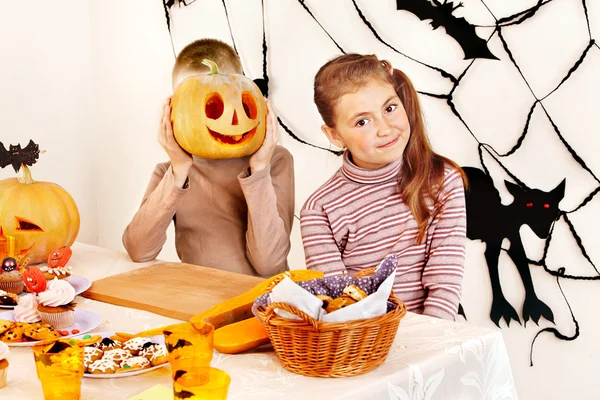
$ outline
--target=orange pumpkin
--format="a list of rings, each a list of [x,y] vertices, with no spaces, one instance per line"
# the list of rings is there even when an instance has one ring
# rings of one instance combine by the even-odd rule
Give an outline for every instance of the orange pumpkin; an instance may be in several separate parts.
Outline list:
[[[72,254],[72,250],[68,247],[63,246],[55,251],[51,252],[48,258],[48,268],[57,268],[66,266],[67,262],[71,258]]]
[[[216,159],[221,158],[237,158],[252,154],[262,145],[266,131],[266,118],[267,112],[266,103],[259,89],[254,82],[245,76],[236,74],[232,75],[220,74],[217,65],[209,60],[203,60],[204,64],[211,68],[208,74],[192,76],[184,80],[176,89],[171,101],[172,107],[171,118],[175,137],[180,146],[189,153],[202,158]]]
[[[33,293],[38,293],[42,292],[46,289],[47,285],[47,281],[43,273],[39,268],[35,266],[30,266],[23,274],[23,280],[28,290]]]
[[[80,223],[80,217],[76,204],[70,195],[61,187],[55,183],[34,181],[27,166],[22,164],[23,174],[20,178],[11,178],[0,181],[0,223],[5,235],[15,236],[15,253],[33,246],[28,255],[31,265],[47,261],[51,252],[63,246],[71,246],[75,240],[79,231]]]

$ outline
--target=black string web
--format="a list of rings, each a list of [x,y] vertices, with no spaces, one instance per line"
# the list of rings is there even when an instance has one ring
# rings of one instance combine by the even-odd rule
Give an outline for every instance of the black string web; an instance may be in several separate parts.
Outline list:
[[[480,140],[477,135],[466,122],[455,103],[456,90],[474,65],[474,58],[457,77],[439,67],[425,63],[401,51],[383,38],[377,31],[372,21],[368,20],[356,0],[351,0],[352,6],[373,37],[395,53],[411,61],[434,71],[453,85],[447,93],[434,93],[418,91],[422,95],[444,101],[455,116],[466,129],[476,142],[481,166],[489,176],[489,171],[484,160],[484,154],[492,158],[497,164],[515,183],[524,188],[529,187],[503,164],[502,159],[516,153],[521,147],[529,132],[532,116],[537,109],[541,110],[552,126],[552,132],[560,141],[575,162],[593,178],[597,186],[577,206],[570,210],[561,210],[545,242],[542,257],[538,260],[527,259],[531,265],[540,266],[547,273],[555,277],[562,296],[567,304],[576,330],[570,337],[553,327],[544,328],[537,332],[531,345],[530,361],[533,366],[533,350],[536,338],[543,332],[550,332],[557,338],[563,340],[575,340],[579,335],[579,324],[560,284],[560,279],[579,280],[600,280],[600,273],[585,247],[569,216],[583,209],[600,191],[600,180],[584,160],[566,140],[559,126],[552,117],[543,102],[554,94],[577,70],[592,51],[599,51],[600,47],[592,36],[586,0],[581,0],[580,4],[587,24],[588,44],[564,77],[548,93],[541,97],[535,93],[516,60],[503,34],[504,30],[533,18],[544,7],[556,0],[539,0],[534,6],[504,18],[497,18],[483,0],[481,1],[494,20],[494,25],[478,27],[493,28],[493,33],[485,40],[488,42],[497,35],[508,58],[531,93],[534,99],[530,107],[521,133],[512,147],[506,153],[499,153],[491,145]],[[590,276],[581,276],[567,273],[567,268],[563,267],[553,270],[548,267],[547,262],[548,251],[553,238],[555,223],[562,219],[567,226],[580,251],[595,272]],[[265,26],[265,0],[261,0],[262,14],[262,69],[263,77],[257,83],[265,96],[268,96],[269,82],[268,53],[267,36]],[[304,0],[297,0],[304,10],[333,43],[342,54],[353,50],[343,48],[316,17]],[[279,122],[284,130],[293,138],[301,143],[336,154],[342,153],[312,144],[302,139],[291,130],[280,117]],[[170,26],[169,9],[177,2],[174,0],[163,0],[168,29],[171,34]],[[226,1],[222,0],[234,47],[237,50],[231,27]],[[193,0],[185,2],[177,1],[179,6],[191,4]],[[437,5],[446,4],[436,0],[431,0]]]

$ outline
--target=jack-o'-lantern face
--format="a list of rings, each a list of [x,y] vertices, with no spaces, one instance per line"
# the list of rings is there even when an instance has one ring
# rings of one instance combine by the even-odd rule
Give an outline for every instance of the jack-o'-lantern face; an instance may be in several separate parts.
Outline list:
[[[47,281],[44,275],[39,268],[35,266],[30,266],[23,274],[23,280],[25,285],[30,292],[35,293],[39,293],[44,291],[47,287]]]
[[[56,250],[51,253],[48,258],[48,268],[56,268],[61,267],[65,267],[72,254],[72,250],[68,247],[62,247]]]
[[[262,145],[266,131],[266,103],[259,89],[253,81],[242,75],[233,74],[231,75],[219,74],[216,65],[212,61],[205,60],[212,70],[207,74],[190,76],[178,85],[173,96],[171,117],[175,138],[182,148],[192,154],[202,158],[237,158],[252,154]]]

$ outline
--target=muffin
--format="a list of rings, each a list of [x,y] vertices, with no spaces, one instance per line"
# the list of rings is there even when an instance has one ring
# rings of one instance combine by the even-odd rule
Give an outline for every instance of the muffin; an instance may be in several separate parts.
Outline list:
[[[7,344],[3,342],[0,342],[0,388],[6,386],[7,377],[7,373],[9,362],[8,364],[7,358],[9,353],[9,349]]]
[[[42,321],[48,323],[54,327],[60,329],[66,328],[74,323],[74,310],[76,305],[73,301],[75,297],[75,289],[66,281],[55,278],[49,282],[46,290],[38,294],[39,305],[37,309]]]
[[[2,262],[2,268],[0,272],[0,290],[18,295],[22,293],[24,288],[24,283],[22,279],[22,273],[19,268],[15,259],[11,257],[6,257]]]

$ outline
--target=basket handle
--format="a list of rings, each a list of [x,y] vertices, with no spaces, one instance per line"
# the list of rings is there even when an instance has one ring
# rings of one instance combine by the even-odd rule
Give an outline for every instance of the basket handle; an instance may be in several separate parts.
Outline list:
[[[308,315],[304,312],[293,306],[286,303],[280,302],[270,303],[266,308],[266,315],[264,323],[268,324],[271,319],[276,315],[275,310],[277,308],[282,309],[291,313],[299,317],[304,321],[309,324],[317,331],[319,331],[318,323],[315,319]]]

